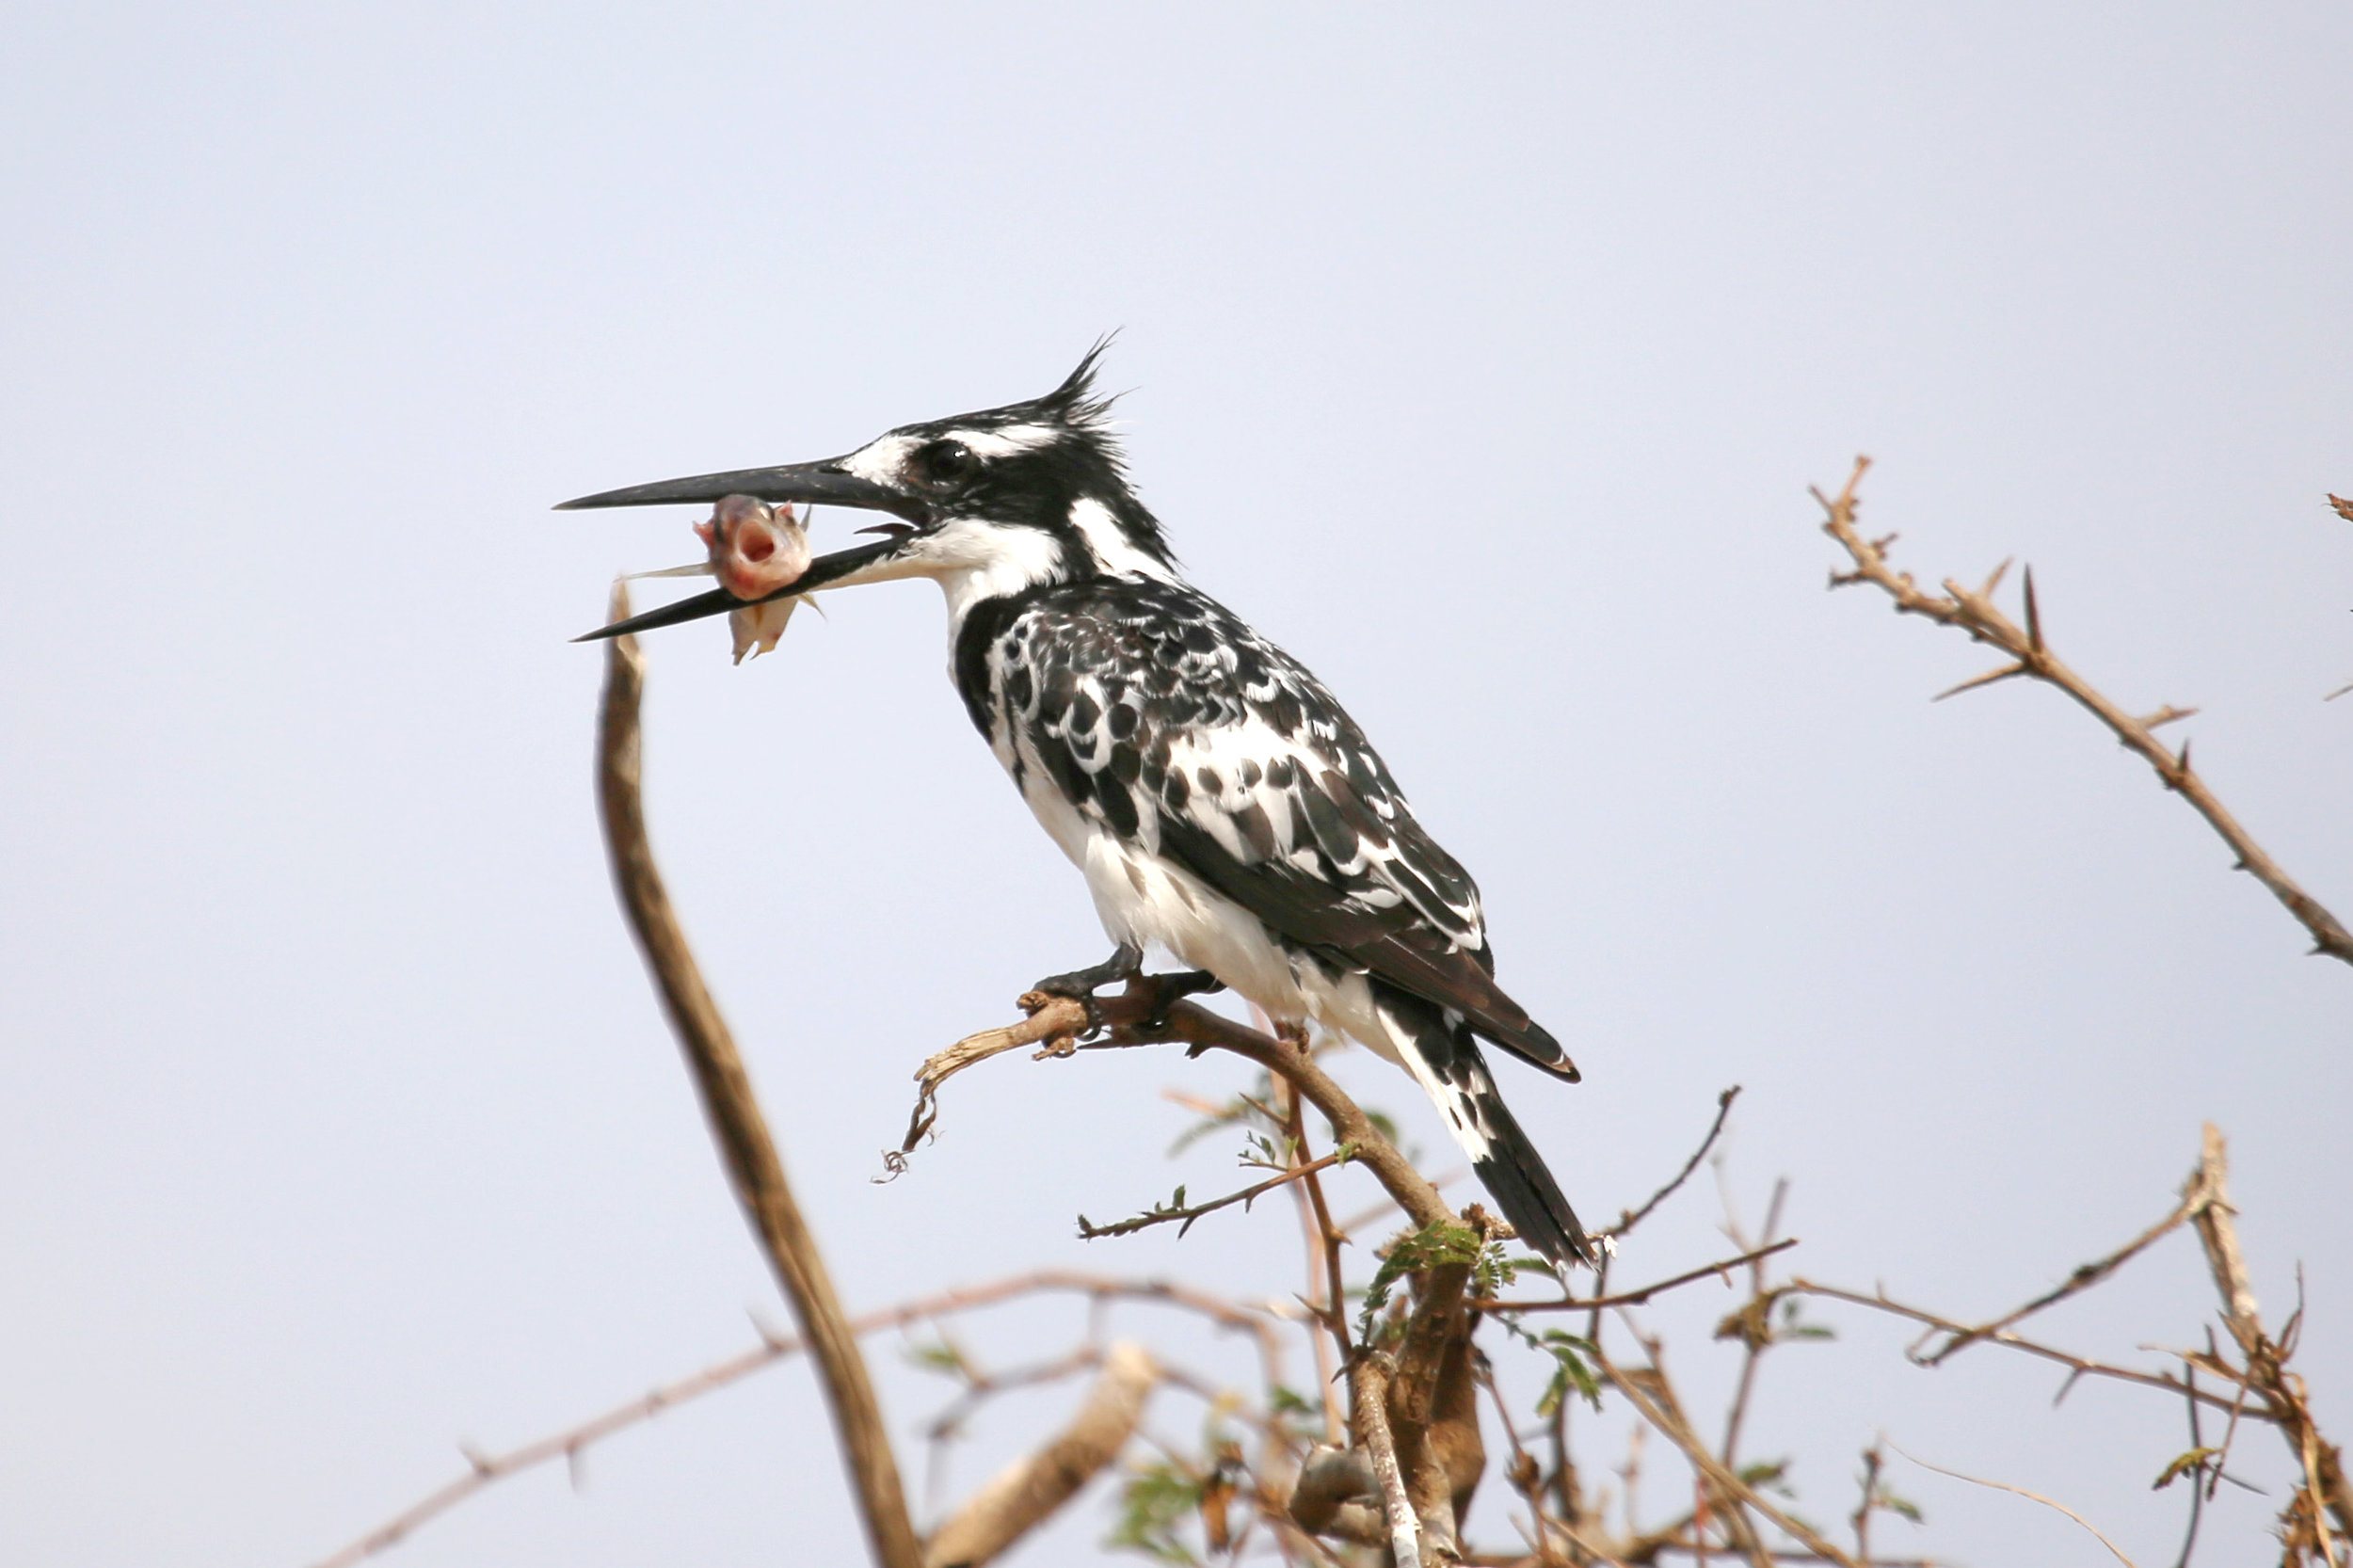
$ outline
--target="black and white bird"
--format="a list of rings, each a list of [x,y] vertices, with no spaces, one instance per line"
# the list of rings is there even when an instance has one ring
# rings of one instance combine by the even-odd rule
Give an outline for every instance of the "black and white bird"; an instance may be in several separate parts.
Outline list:
[[[1160,947],[1288,1025],[1321,1024],[1404,1067],[1432,1097],[1489,1192],[1525,1242],[1559,1265],[1589,1256],[1588,1240],[1543,1160],[1506,1107],[1481,1054],[1482,1039],[1564,1080],[1578,1078],[1559,1042],[1498,987],[1477,886],[1422,828],[1382,760],[1352,718],[1308,670],[1182,577],[1158,521],[1132,491],[1093,380],[1100,345],[1045,397],[894,429],[844,456],[811,463],[709,474],[610,491],[563,504],[568,509],[711,501],[732,495],[887,513],[880,541],[815,558],[804,575],[771,598],[920,576],[938,582],[947,600],[952,677],[971,718],[1048,835],[1083,873],[1115,952],[1108,962],[1048,983],[1071,995],[1138,973],[1144,949]],[[743,604],[722,588],[600,630],[600,637],[729,612]]]

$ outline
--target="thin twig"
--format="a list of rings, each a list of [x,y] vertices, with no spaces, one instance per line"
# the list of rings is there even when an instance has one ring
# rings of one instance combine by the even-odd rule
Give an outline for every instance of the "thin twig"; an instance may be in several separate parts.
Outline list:
[[[1256,1185],[1200,1205],[1159,1208],[1106,1225],[1093,1225],[1082,1213],[1078,1219],[1080,1239],[1090,1240],[1128,1235],[1162,1224],[1181,1221],[1180,1237],[1201,1217],[1240,1203],[1246,1210],[1257,1197],[1273,1190],[1312,1176],[1318,1172],[1352,1160],[1355,1150],[1344,1143],[1331,1153],[1303,1166],[1294,1167]]]
[[[1833,588],[1867,583],[1888,594],[1897,610],[1957,628],[1976,641],[1996,648],[2011,662],[1953,689],[1959,691],[2019,674],[2057,686],[2089,712],[2153,768],[2166,788],[2181,794],[2233,852],[2236,867],[2258,879],[2314,938],[2314,952],[2353,965],[2353,933],[2299,886],[2256,842],[2191,768],[2186,742],[2177,755],[2154,735],[2152,722],[2128,714],[2052,653],[2045,642],[2030,572],[2025,583],[2025,627],[2020,628],[1992,602],[2000,573],[1975,590],[1947,578],[1941,595],[1921,590],[1910,574],[1894,571],[1885,558],[1886,540],[1866,539],[1856,527],[1856,488],[1869,462],[1860,457],[1845,487],[1835,498],[1812,491],[1828,515],[1823,528],[1847,552],[1854,569],[1832,574]],[[2162,709],[2157,719],[2180,715]]]
[[[685,1056],[734,1189],[808,1340],[857,1499],[870,1547],[882,1568],[920,1568],[922,1557],[886,1428],[862,1358],[816,1242],[786,1181],[781,1160],[728,1026],[702,979],[652,856],[645,824],[640,790],[641,745],[638,720],[644,660],[632,636],[610,641],[599,740],[599,799],[616,889]],[[628,616],[627,587],[616,582],[612,596],[612,618]]]
[[[1721,1092],[1716,1114],[1706,1134],[1677,1175],[1637,1209],[1624,1212],[1615,1224],[1599,1233],[1599,1240],[1614,1240],[1625,1236],[1683,1185],[1698,1167],[1722,1132],[1734,1101],[1742,1091],[1740,1085],[1734,1085]]]
[[[1738,1441],[1753,1393],[1756,1372],[1764,1352],[1775,1343],[1770,1321],[1773,1302],[1766,1289],[1764,1259],[1760,1256],[1750,1263],[1751,1304],[1730,1320],[1737,1323],[1744,1349],[1742,1367],[1728,1415],[1720,1456],[1728,1467],[1736,1466]],[[1769,1244],[1779,1227],[1788,1189],[1785,1176],[1776,1182],[1760,1239]],[[1733,1240],[1746,1241],[1736,1231]]]
[[[1703,1478],[1723,1496],[1737,1498],[1756,1511],[1815,1555],[1841,1568],[1861,1568],[1857,1562],[1804,1523],[1770,1503],[1717,1459],[1680,1416],[1663,1406],[1609,1357],[1596,1357],[1597,1365],[1615,1388],[1632,1404],[1642,1419],[1675,1445]]]
[[[2067,1367],[2074,1376],[2098,1376],[2157,1389],[2171,1395],[2193,1397],[2209,1408],[2229,1411],[2232,1402],[2203,1389],[2192,1391],[2170,1374],[2150,1373],[2089,1360],[2006,1331],[1984,1335],[1985,1341],[2005,1346]],[[1969,1326],[1879,1294],[1870,1295],[1798,1277],[1776,1288],[1780,1294],[1802,1294],[1872,1308],[1946,1333],[1966,1333]],[[2272,1419],[2267,1412],[2249,1410],[2252,1418]]]
[[[2107,1537],[2088,1520],[2072,1509],[2049,1497],[2019,1486],[1972,1476],[1918,1459],[1889,1440],[1886,1445],[1911,1463],[1946,1477],[1979,1486],[2011,1493],[2044,1505],[2069,1517],[2095,1537],[2126,1568],[2137,1568],[2132,1560]]]
[[[498,1480],[558,1459],[575,1460],[594,1444],[681,1404],[740,1381],[804,1351],[806,1343],[797,1336],[775,1336],[760,1346],[680,1378],[571,1427],[496,1454],[469,1453],[467,1471],[315,1564],[312,1568],[348,1568],[401,1542],[419,1528]],[[1048,1269],[952,1290],[863,1315],[849,1323],[858,1336],[1046,1293],[1082,1293],[1097,1301],[1112,1299],[1170,1306],[1207,1318],[1221,1327],[1249,1334],[1257,1341],[1264,1379],[1271,1386],[1283,1381],[1276,1320],[1264,1313],[1188,1287],[1154,1280],[1137,1280]]]
[[[1641,1304],[1667,1290],[1708,1277],[1721,1277],[1728,1285],[1730,1270],[1760,1260],[1798,1245],[1800,1239],[1790,1238],[1704,1266],[1634,1290],[1588,1299],[1536,1300],[1532,1301],[1480,1299],[1465,1304],[1474,1310],[1525,1312],[1571,1311]]]
[[[2133,1257],[2193,1218],[2209,1199],[2203,1188],[2193,1185],[2169,1215],[2115,1252],[2074,1269],[2065,1281],[2001,1318],[1950,1336],[1931,1353],[1922,1353],[1917,1343],[1908,1354],[1916,1364],[1934,1368],[1967,1346],[2002,1333],[2025,1319],[2102,1281]]]

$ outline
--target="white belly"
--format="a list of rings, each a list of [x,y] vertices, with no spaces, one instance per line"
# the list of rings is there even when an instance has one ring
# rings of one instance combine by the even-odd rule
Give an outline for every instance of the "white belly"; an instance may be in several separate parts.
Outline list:
[[[1289,952],[1257,917],[1183,869],[1125,843],[1074,808],[1038,767],[1026,770],[1025,798],[1044,828],[1083,873],[1105,931],[1115,941],[1165,951],[1184,967],[1207,970],[1280,1024],[1310,1022],[1365,1044],[1388,1060],[1401,1063],[1400,1049],[1361,973],[1338,974],[1309,957]]]

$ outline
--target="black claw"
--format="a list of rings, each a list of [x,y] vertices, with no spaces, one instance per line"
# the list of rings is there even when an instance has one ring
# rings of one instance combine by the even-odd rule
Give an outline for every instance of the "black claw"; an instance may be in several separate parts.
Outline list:
[[[1122,942],[1108,959],[1097,965],[1047,977],[1033,984],[1032,991],[1080,1001],[1086,1011],[1089,1036],[1101,1031],[1104,1025],[1094,993],[1102,986],[1134,978],[1142,971],[1142,950],[1135,945]]]
[[[1164,1028],[1169,1024],[1168,1013],[1176,1001],[1190,995],[1213,993],[1225,989],[1225,984],[1208,970],[1191,970],[1144,977],[1154,988],[1153,1005],[1141,1027],[1153,1032]]]

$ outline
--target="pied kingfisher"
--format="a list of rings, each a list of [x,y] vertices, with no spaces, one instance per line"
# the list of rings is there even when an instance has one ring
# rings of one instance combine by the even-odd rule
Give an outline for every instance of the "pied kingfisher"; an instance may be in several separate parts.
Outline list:
[[[1589,1256],[1588,1240],[1549,1171],[1503,1102],[1478,1048],[1483,1038],[1561,1080],[1578,1077],[1559,1043],[1497,985],[1479,893],[1466,872],[1425,832],[1361,729],[1310,672],[1180,575],[1158,521],[1134,495],[1093,382],[1100,344],[1059,388],[1037,399],[894,429],[848,455],[824,461],[696,476],[606,492],[562,504],[570,508],[714,501],[735,495],[888,513],[880,541],[821,556],[774,598],[915,576],[936,579],[947,599],[951,675],[971,718],[1047,832],[1083,873],[1115,952],[1109,961],[1041,984],[1069,996],[1139,973],[1144,949],[1156,944],[1285,1025],[1322,1024],[1406,1068],[1435,1103],[1487,1189],[1524,1240],[1558,1265]],[[721,588],[589,634],[603,636],[728,612],[744,603]]]

